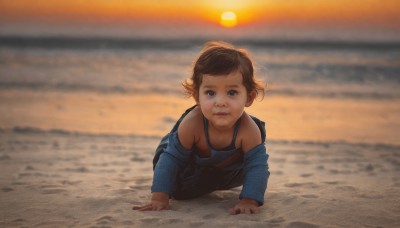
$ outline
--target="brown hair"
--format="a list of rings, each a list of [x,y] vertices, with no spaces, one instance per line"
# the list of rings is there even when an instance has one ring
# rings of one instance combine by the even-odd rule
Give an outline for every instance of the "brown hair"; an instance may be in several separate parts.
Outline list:
[[[192,97],[198,100],[198,93],[202,80],[203,75],[207,74],[219,76],[220,75],[226,75],[234,71],[239,70],[243,78],[243,83],[248,93],[255,91],[258,96],[260,92],[263,96],[265,92],[265,86],[256,79],[255,80],[253,64],[246,50],[235,48],[232,44],[219,41],[217,42],[207,42],[204,46],[197,60],[194,62],[193,71],[191,78],[186,80],[182,84],[188,97]]]

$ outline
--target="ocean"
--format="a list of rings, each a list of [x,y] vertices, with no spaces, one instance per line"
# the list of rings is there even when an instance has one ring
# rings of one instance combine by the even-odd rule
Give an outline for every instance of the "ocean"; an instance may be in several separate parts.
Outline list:
[[[0,129],[19,131],[46,131],[73,132],[92,134],[128,134],[149,135],[159,137],[166,133],[180,114],[195,102],[184,97],[181,82],[190,76],[192,64],[206,39],[134,39],[50,37],[0,37]],[[326,142],[346,141],[356,143],[400,145],[398,134],[400,130],[400,43],[335,41],[263,40],[240,39],[229,41],[249,51],[255,63],[256,75],[266,83],[268,87],[265,97],[255,102],[248,112],[257,115],[268,123],[268,135],[272,140]]]

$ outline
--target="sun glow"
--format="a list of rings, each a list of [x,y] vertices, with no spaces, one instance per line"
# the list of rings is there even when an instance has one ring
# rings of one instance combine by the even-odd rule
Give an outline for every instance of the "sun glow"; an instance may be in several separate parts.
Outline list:
[[[400,15],[398,11],[400,4],[400,0],[386,0],[381,4],[377,4],[377,0],[358,0],[348,1],[326,0],[303,0],[293,1],[271,0],[217,0],[186,0],[184,5],[181,1],[171,0],[164,4],[163,1],[101,0],[92,1],[74,0],[22,0],[0,1],[0,33],[17,29],[23,31],[30,25],[38,26],[34,28],[49,28],[54,25],[61,31],[66,31],[64,27],[81,29],[86,26],[91,29],[94,27],[104,29],[129,26],[135,31],[139,31],[144,28],[162,28],[170,26],[178,30],[187,27],[189,32],[194,28],[211,30],[216,26],[227,28],[238,27],[258,28],[263,31],[269,28],[291,28],[324,29],[330,26],[348,28],[368,28],[387,29],[398,31],[400,24],[395,22],[400,20]],[[34,31],[33,27],[28,31]],[[258,32],[257,29],[251,31]],[[153,31],[162,31],[157,29]]]
[[[237,17],[235,13],[231,11],[226,11],[222,13],[220,17],[220,24],[224,27],[230,28],[236,26],[237,24]]]

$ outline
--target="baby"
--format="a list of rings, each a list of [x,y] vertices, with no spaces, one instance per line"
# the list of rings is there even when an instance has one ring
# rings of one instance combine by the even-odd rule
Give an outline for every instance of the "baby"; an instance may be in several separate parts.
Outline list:
[[[230,214],[251,213],[259,213],[259,206],[264,205],[264,195],[269,177],[268,164],[268,156],[265,145],[265,123],[245,112],[245,107],[251,106],[255,98],[260,94],[264,95],[264,86],[256,81],[253,72],[253,64],[246,52],[227,43],[221,42],[208,42],[204,47],[194,65],[192,77],[183,83],[186,93],[195,99],[196,105],[187,110],[177,122],[171,131],[160,142],[153,160],[154,175],[151,189],[152,197],[150,202],[132,209],[141,211],[169,209],[169,201],[171,197],[177,200],[191,199],[218,190],[226,190],[243,185],[242,190],[239,196],[240,201],[229,210]]]

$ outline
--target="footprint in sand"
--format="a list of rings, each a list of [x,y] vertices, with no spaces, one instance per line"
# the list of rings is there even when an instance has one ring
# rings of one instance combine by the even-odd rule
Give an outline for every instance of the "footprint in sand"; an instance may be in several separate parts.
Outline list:
[[[291,196],[287,197],[287,199],[283,200],[282,203],[284,205],[290,205],[298,199],[298,197],[296,196]]]
[[[306,174],[301,174],[300,176],[305,178],[313,176],[313,174],[309,173],[304,173]]]
[[[283,217],[276,217],[278,218],[273,218],[269,220],[265,221],[271,226],[278,226],[282,223],[286,221],[285,220]]]
[[[170,218],[172,219],[168,219],[165,223],[169,224],[173,224],[182,222],[184,221],[180,219]]]
[[[9,192],[14,191],[14,189],[9,187],[4,187],[0,190],[3,192]]]
[[[82,182],[83,181],[71,181],[65,180],[60,182],[64,185],[72,185],[73,186],[78,184]]]
[[[351,186],[339,186],[335,188],[338,190],[348,192],[356,192],[357,190],[355,187]]]
[[[300,183],[290,183],[286,184],[283,186],[293,188],[296,187],[300,187],[304,185]]]
[[[360,194],[356,195],[360,198],[367,199],[380,199],[384,198],[384,196],[379,194],[371,193],[362,193],[364,194]]]
[[[89,169],[83,166],[82,167],[76,168],[66,168],[65,171],[72,172],[84,173],[89,172]]]
[[[301,195],[301,197],[310,199],[313,198],[318,198],[320,197],[314,194],[303,194],[305,195]]]
[[[336,185],[340,183],[337,181],[328,181],[326,182],[322,182],[329,185]]]
[[[67,191],[64,189],[44,189],[46,190],[42,190],[41,193],[44,194],[57,194],[62,193]]]
[[[332,174],[339,174],[339,171],[335,169],[332,169],[328,171]]]
[[[313,188],[317,188],[320,187],[316,184],[312,182],[308,182],[306,183],[290,183],[283,185],[286,187],[292,188],[303,187]]]
[[[13,223],[24,223],[28,222],[24,219],[16,219],[11,222]]]
[[[136,190],[140,191],[141,190],[149,190],[150,189],[150,185],[142,186],[137,186],[131,185],[133,186],[129,186],[129,188],[136,191]]]
[[[113,190],[113,191],[115,194],[120,196],[131,195],[131,194],[136,192],[135,190],[131,189],[116,189],[118,190]]]
[[[52,149],[55,150],[59,150],[60,148],[59,142],[57,141],[53,141],[52,145]]]
[[[9,155],[5,154],[6,155],[1,155],[0,157],[0,161],[11,160],[11,157]]]
[[[127,226],[131,226],[134,225],[134,222],[133,222],[129,220],[125,220],[127,221],[123,221],[122,224]]]
[[[213,219],[217,217],[217,215],[215,214],[207,214],[202,217],[204,219]]]
[[[25,168],[26,171],[31,171],[36,170],[33,166],[29,165],[28,164]]]
[[[151,177],[145,177],[147,178],[142,178],[135,180],[135,184],[137,185],[141,185],[145,183],[149,183],[152,179]]]
[[[104,216],[103,216],[97,219],[96,220],[97,223],[95,224],[100,225],[108,225],[109,223],[113,223],[117,221],[111,216],[106,216],[108,215]]]
[[[62,188],[64,187],[59,185],[54,185],[50,184],[48,185],[43,185],[39,187],[41,189],[41,193],[44,194],[57,194],[66,192],[66,189]]]
[[[133,162],[142,162],[146,161],[146,159],[140,156],[135,154],[130,160]]]
[[[312,163],[308,160],[300,159],[295,160],[293,162],[294,164],[307,165],[311,164]]]
[[[49,175],[47,174],[42,173],[38,172],[20,172],[22,173],[18,173],[17,176],[18,179],[22,178],[37,177],[49,177]]]

